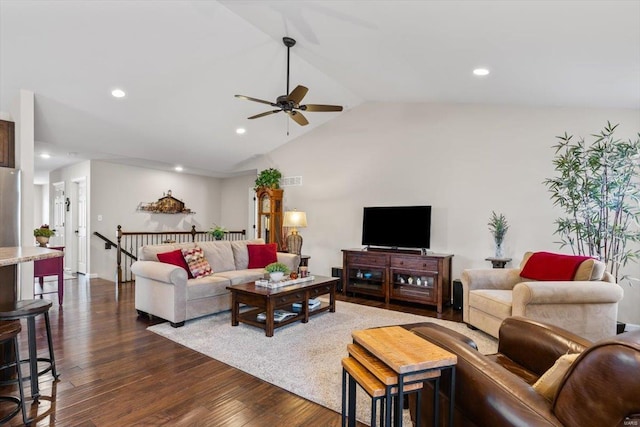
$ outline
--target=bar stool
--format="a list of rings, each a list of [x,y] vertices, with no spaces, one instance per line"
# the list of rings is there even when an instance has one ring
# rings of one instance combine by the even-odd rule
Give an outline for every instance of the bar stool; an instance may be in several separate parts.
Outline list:
[[[22,417],[25,425],[30,425],[31,420],[27,419],[27,414],[25,405],[25,401],[23,385],[23,379],[20,364],[17,364],[18,385],[20,398],[19,399],[13,396],[0,396],[0,401],[7,402],[11,402],[16,404],[16,408],[4,417],[0,419],[0,424],[4,424],[14,417],[18,412],[22,411]],[[13,345],[16,360],[19,360],[18,335],[22,329],[19,321],[10,321],[8,322],[0,322],[0,345]]]
[[[0,304],[0,321],[6,321],[26,319],[27,323],[28,339],[28,349],[29,355],[28,359],[19,360],[15,359],[21,363],[29,363],[30,368],[29,372],[29,376],[23,377],[25,380],[29,379],[31,384],[31,395],[34,400],[38,400],[40,395],[38,377],[50,371],[56,381],[59,376],[56,370],[51,334],[50,323],[48,311],[52,305],[52,301],[41,299],[34,299],[32,300],[23,300]],[[35,317],[41,314],[44,314],[49,354],[49,358],[38,358],[37,355]],[[44,362],[49,364],[46,368],[38,373],[38,362]],[[8,364],[3,365],[0,370],[6,369],[19,364],[16,361]],[[0,381],[0,385],[15,383],[15,380]]]

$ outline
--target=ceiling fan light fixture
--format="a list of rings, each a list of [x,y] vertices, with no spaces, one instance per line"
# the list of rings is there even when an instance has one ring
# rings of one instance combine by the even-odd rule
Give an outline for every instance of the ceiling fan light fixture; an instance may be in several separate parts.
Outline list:
[[[265,112],[248,117],[248,119],[255,119],[282,112],[286,114],[300,126],[306,126],[309,122],[300,111],[321,112],[338,112],[343,110],[343,106],[333,105],[310,104],[302,105],[302,100],[306,95],[309,89],[304,86],[299,85],[289,92],[289,86],[290,80],[289,76],[290,72],[290,48],[296,44],[295,39],[288,37],[283,37],[283,42],[287,49],[286,94],[277,97],[275,102],[268,101],[243,95],[236,94],[235,97],[242,99],[269,105],[278,109]]]
[[[246,129],[241,127],[240,127],[236,129],[236,134],[241,135],[242,135],[246,133]]]

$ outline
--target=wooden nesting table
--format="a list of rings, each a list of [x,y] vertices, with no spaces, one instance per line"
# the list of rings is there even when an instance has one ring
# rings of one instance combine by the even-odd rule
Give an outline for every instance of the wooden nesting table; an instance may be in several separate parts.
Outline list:
[[[356,331],[352,332],[353,342],[364,349],[397,374],[397,380],[388,378],[388,373],[383,377],[380,373],[385,371],[377,368],[371,361],[369,357],[360,357],[353,349],[349,349],[350,356],[357,360],[384,384],[391,385],[396,384],[397,401],[394,414],[394,426],[402,426],[403,391],[408,390],[411,385],[419,382],[434,381],[434,404],[433,425],[438,425],[439,413],[439,389],[440,371],[450,368],[451,374],[451,395],[449,403],[449,425],[453,425],[453,416],[455,397],[455,366],[457,362],[457,356],[399,326],[392,326]],[[355,420],[349,419],[350,425],[354,425]],[[350,396],[349,402],[353,401],[354,396]]]
[[[272,337],[276,328],[298,321],[306,324],[311,316],[327,311],[335,312],[335,299],[336,287],[340,279],[316,276],[313,280],[276,288],[271,288],[259,286],[254,282],[245,284],[233,285],[226,288],[231,291],[232,301],[232,326],[236,326],[241,322],[264,329],[267,337]],[[274,312],[278,309],[285,309],[292,311],[292,303],[302,303],[302,311],[295,316],[280,322],[274,322]],[[324,303],[318,308],[312,311],[308,310],[308,303],[310,299],[326,294],[330,296],[329,304]],[[244,304],[256,308],[240,312],[240,304]],[[262,312],[266,313],[266,319],[263,323],[257,319],[257,315]]]

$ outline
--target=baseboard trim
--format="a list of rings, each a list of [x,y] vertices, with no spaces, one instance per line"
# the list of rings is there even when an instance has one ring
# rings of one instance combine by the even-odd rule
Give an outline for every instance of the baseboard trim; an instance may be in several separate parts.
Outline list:
[[[640,325],[627,323],[625,328],[625,332],[629,332],[635,330],[640,330]]]
[[[86,274],[85,277],[90,279],[94,279],[99,278],[98,274],[94,273],[90,273],[92,274]]]

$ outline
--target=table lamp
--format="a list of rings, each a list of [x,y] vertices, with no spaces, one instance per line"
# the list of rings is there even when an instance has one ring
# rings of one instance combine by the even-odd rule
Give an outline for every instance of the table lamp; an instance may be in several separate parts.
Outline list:
[[[291,233],[287,237],[287,248],[290,253],[301,255],[301,251],[303,240],[302,236],[299,235],[297,228],[302,228],[307,226],[306,213],[295,210],[291,211],[286,211],[284,214],[283,226],[292,228]]]

